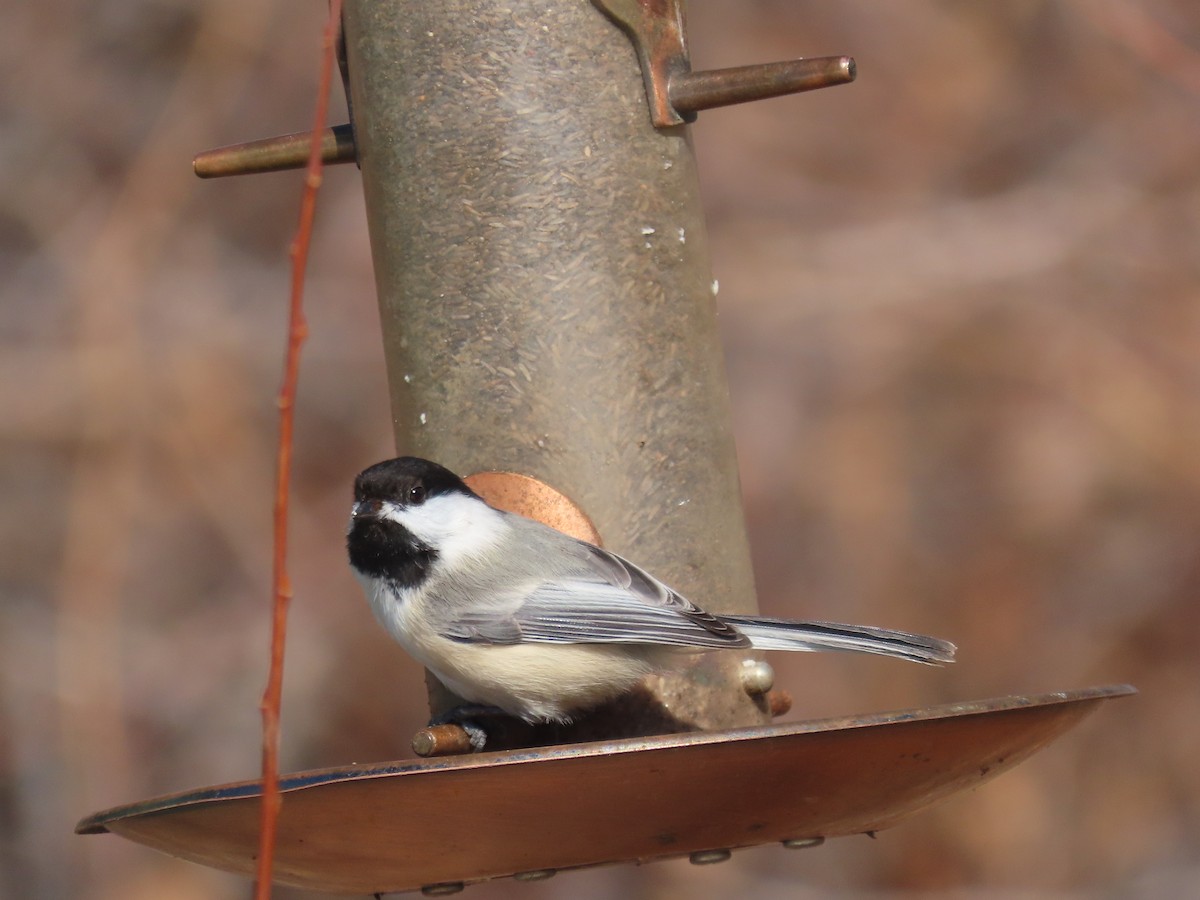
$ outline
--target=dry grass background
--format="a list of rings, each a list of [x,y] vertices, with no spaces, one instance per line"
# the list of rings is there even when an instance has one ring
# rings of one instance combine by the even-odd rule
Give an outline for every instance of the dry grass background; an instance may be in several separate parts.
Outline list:
[[[689,14],[698,68],[845,51],[860,61],[857,85],[703,115],[696,129],[729,362],[748,515],[764,610],[913,627],[956,639],[962,662],[944,673],[841,657],[775,660],[800,715],[822,715],[1129,680],[1142,688],[1011,773],[897,829],[799,854],[761,847],[714,869],[671,864],[567,874],[544,884],[476,886],[472,897],[977,897],[1186,896],[1200,881],[1200,10],[1184,0],[1042,2],[693,0]],[[265,678],[274,397],[283,351],[287,261],[301,178],[288,174],[202,184],[187,166],[196,149],[303,128],[309,118],[322,3],[49,0],[7,7],[0,39],[0,292],[0,898],[247,897],[247,884],[109,837],[73,837],[73,821],[98,808],[175,789],[252,776],[258,767],[258,699]],[[350,477],[392,449],[360,185],[352,167],[328,173],[307,297],[313,330],[302,371],[294,526],[294,602],[283,713],[285,769],[396,757],[422,713],[420,674],[378,632],[344,566],[341,539]]]

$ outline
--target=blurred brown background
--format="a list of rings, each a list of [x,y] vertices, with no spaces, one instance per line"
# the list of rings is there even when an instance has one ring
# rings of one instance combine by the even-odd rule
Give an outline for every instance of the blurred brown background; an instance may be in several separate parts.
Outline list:
[[[1126,681],[1141,688],[1012,773],[893,830],[800,853],[761,847],[702,870],[679,863],[566,874],[545,884],[474,886],[470,897],[977,897],[1186,896],[1200,885],[1200,152],[1200,9],[1185,0],[1042,2],[694,0],[689,11],[694,64],[701,69],[803,55],[854,54],[861,76],[852,87],[703,114],[696,130],[730,370],[745,496],[764,612],[900,626],[956,639],[962,662],[944,672],[834,655],[773,660],[802,717]],[[323,3],[50,0],[7,7],[0,39],[0,292],[0,898],[248,897],[249,884],[112,838],[71,835],[79,816],[143,796],[256,775],[267,641],[271,485],[289,262],[301,178],[296,173],[202,183],[188,169],[195,150],[304,128],[310,120]],[[360,185],[352,166],[327,173],[306,300],[313,330],[303,358],[293,528],[293,603],[283,716],[285,769],[396,758],[424,712],[420,673],[377,629],[343,562],[342,535],[352,474],[391,452],[390,426]]]

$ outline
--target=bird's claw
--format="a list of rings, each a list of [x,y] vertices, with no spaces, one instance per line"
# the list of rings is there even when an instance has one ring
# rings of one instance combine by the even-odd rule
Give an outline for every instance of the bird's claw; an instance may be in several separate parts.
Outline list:
[[[432,718],[429,723],[430,726],[453,724],[463,729],[467,735],[473,752],[480,752],[485,748],[488,738],[486,730],[475,719],[479,717],[495,717],[508,715],[497,707],[480,704],[462,704]]]

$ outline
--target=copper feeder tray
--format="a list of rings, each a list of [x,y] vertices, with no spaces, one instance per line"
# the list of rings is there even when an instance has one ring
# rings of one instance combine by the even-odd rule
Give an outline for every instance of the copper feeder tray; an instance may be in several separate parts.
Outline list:
[[[889,827],[955,793],[975,786],[1020,762],[1081,721],[1103,700],[1136,692],[1128,684],[1064,692],[941,705],[929,708],[792,723],[715,733],[691,733],[424,760],[356,765],[298,773],[281,779],[283,797],[275,862],[276,882],[326,892],[371,894],[425,889],[427,893],[453,892],[464,883],[506,876],[533,879],[567,868],[691,855],[695,862],[718,861],[733,848],[783,841],[794,847]],[[77,833],[112,832],[175,856],[236,873],[253,875],[258,840],[260,783],[249,781],[174,794],[96,813],[77,824]]]

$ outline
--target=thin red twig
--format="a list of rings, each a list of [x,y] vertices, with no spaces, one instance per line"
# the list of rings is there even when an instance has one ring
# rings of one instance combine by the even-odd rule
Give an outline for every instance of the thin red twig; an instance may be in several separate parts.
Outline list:
[[[317,192],[322,181],[321,134],[327,119],[336,41],[340,22],[341,0],[331,0],[329,14],[323,35],[323,49],[311,144],[296,236],[290,248],[292,263],[288,334],[283,381],[278,398],[280,421],[277,455],[277,475],[274,509],[273,606],[269,677],[260,705],[263,727],[262,779],[263,783],[260,825],[260,844],[256,877],[255,900],[268,900],[271,894],[273,863],[281,796],[279,791],[278,752],[282,682],[287,616],[292,590],[286,566],[288,506],[294,426],[294,415],[301,347],[307,336],[307,325],[303,309],[304,280],[312,234]]]

